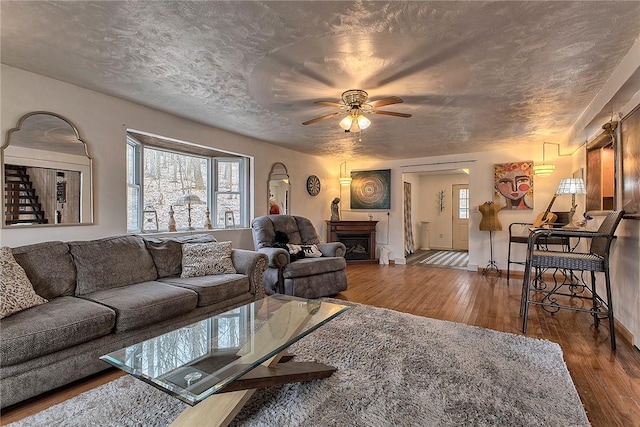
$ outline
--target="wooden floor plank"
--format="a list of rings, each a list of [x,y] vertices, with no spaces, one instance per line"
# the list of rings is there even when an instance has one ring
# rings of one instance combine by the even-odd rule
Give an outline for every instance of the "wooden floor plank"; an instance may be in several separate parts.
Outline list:
[[[428,317],[468,324],[521,335],[522,324],[519,315],[519,306],[522,278],[512,278],[508,284],[505,277],[486,276],[462,270],[417,266],[361,264],[347,266],[349,289],[336,297],[341,299]],[[564,310],[553,316],[543,311],[541,307],[530,307],[528,337],[550,340],[561,345],[568,368],[593,427],[626,426],[640,426],[640,350],[632,346],[618,335],[617,352],[610,352],[608,322],[602,321],[599,332],[594,329],[591,315]],[[120,372],[113,370],[64,388],[4,412],[1,420],[2,424],[20,419],[120,376]]]

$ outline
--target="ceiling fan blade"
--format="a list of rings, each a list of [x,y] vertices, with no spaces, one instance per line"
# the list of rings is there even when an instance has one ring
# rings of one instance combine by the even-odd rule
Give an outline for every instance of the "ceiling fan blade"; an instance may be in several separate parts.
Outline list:
[[[389,97],[383,98],[368,102],[368,104],[375,108],[378,107],[394,104],[403,103],[403,100],[400,98],[395,96],[391,96]]]
[[[330,101],[315,101],[314,104],[327,106],[340,108],[340,107],[344,106],[344,104]]]
[[[309,120],[302,123],[303,125],[307,125],[315,123],[324,120],[334,117],[342,113],[340,110],[339,112],[335,112]]]
[[[409,118],[413,116],[410,114],[402,113],[387,111],[376,110],[372,112],[375,114],[394,116],[396,117]]]

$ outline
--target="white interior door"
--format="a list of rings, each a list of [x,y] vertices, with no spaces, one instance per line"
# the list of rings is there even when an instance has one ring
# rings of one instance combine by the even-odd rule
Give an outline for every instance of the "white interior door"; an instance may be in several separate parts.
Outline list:
[[[452,186],[453,202],[453,210],[452,214],[453,218],[452,223],[452,248],[455,250],[468,250],[468,240],[469,232],[468,228],[470,208],[469,203],[469,188],[467,184],[455,184]]]

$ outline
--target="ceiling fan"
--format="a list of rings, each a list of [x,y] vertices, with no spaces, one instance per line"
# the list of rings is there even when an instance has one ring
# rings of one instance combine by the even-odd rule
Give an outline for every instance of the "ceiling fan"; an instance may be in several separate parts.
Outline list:
[[[327,101],[316,101],[314,104],[340,108],[340,111],[321,116],[301,123],[307,125],[328,119],[343,114],[346,110],[347,114],[340,122],[340,127],[347,132],[358,132],[369,127],[372,122],[363,114],[378,114],[406,118],[411,117],[411,114],[401,113],[389,111],[377,110],[378,107],[401,103],[404,101],[400,98],[395,96],[387,97],[367,102],[368,96],[366,91],[358,89],[351,89],[342,93],[342,103]]]

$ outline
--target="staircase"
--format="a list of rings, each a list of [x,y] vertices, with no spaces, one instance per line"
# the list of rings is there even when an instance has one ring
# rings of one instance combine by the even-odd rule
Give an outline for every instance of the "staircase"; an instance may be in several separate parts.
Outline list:
[[[4,170],[5,186],[5,225],[26,224],[47,224],[48,222],[43,211],[36,192],[24,166],[11,165],[5,164]]]

